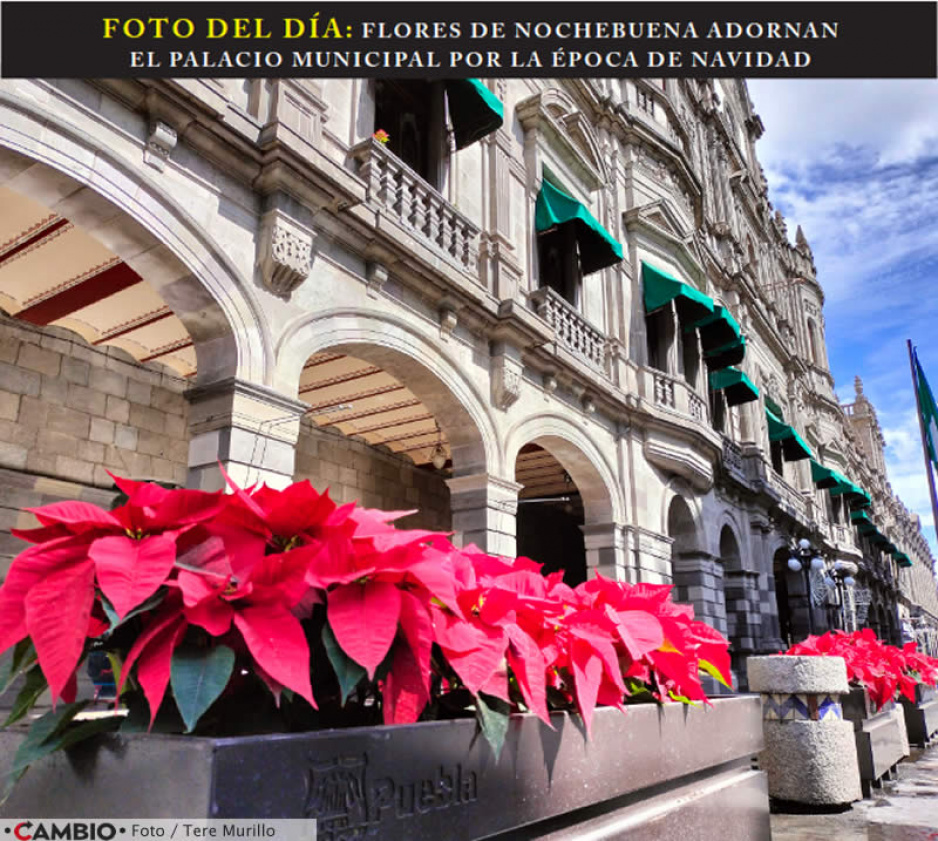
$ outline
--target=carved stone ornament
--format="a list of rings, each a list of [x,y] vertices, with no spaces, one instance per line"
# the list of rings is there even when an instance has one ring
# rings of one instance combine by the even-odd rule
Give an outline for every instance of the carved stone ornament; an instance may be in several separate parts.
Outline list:
[[[520,396],[523,366],[520,362],[505,355],[493,356],[491,377],[493,402],[498,409],[506,410],[517,401]]]
[[[265,216],[261,228],[258,249],[258,262],[265,285],[276,295],[286,298],[307,278],[312,268],[312,258],[314,235],[303,229],[280,211],[275,209]]]
[[[144,162],[160,171],[163,171],[172,151],[177,144],[178,136],[176,130],[168,124],[160,120],[153,120],[150,125],[150,129],[144,154]]]

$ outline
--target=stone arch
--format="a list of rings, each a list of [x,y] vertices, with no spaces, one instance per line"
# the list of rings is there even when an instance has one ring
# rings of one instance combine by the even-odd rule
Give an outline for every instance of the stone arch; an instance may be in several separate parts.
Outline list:
[[[673,476],[664,489],[660,511],[662,516],[661,527],[661,532],[666,535],[673,536],[671,530],[671,512],[677,498],[688,510],[690,519],[693,524],[693,532],[691,548],[695,550],[703,551],[706,543],[702,527],[702,511],[696,495],[684,480]]]
[[[541,414],[527,418],[510,429],[506,437],[505,464],[513,465],[523,445],[538,444],[548,451],[563,465],[578,488],[583,501],[585,525],[617,523],[625,523],[625,508],[613,466],[608,462],[598,445],[584,432],[568,419],[557,414]]]
[[[285,330],[276,345],[277,361],[276,384],[285,393],[296,394],[303,366],[312,354],[326,350],[347,353],[376,365],[407,385],[435,416],[452,449],[454,474],[458,476],[479,473],[503,474],[503,464],[499,449],[495,423],[481,394],[462,372],[459,363],[446,351],[422,335],[403,319],[385,314],[358,311],[332,310],[297,319]]]
[[[721,562],[726,570],[738,571],[742,569],[741,551],[739,541],[734,530],[729,524],[724,524],[720,530],[719,537],[719,555]]]
[[[675,494],[671,499],[667,509],[667,535],[672,538],[672,557],[675,558],[680,555],[700,551],[701,545],[699,529],[691,508],[683,496]]]
[[[198,381],[207,383],[232,376],[267,385],[271,365],[270,342],[264,318],[250,281],[237,268],[217,241],[183,209],[171,194],[118,152],[34,101],[3,90],[0,94],[0,185],[38,201],[73,222],[112,251],[149,283],[182,321],[193,340],[198,358]]]

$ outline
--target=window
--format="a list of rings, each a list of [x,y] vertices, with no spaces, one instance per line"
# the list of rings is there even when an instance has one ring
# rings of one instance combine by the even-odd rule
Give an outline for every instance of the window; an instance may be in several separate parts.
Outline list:
[[[569,225],[561,225],[538,235],[538,251],[540,286],[551,288],[566,301],[575,307],[579,307],[579,292],[582,278],[578,248],[574,228]]]
[[[383,130],[390,136],[386,147],[430,184],[438,189],[442,181],[442,168],[445,152],[444,81],[408,80],[382,80],[375,81],[375,131]]]
[[[698,336],[696,330],[683,332],[681,337],[682,343],[682,359],[684,376],[685,380],[692,389],[696,389],[698,382],[700,366],[700,352],[698,342]]]
[[[538,270],[539,286],[552,288],[556,293],[573,306],[579,308],[582,277],[620,262],[623,258],[622,247],[587,209],[582,203],[550,180],[546,170],[535,205],[535,227],[538,237]]]
[[[668,373],[668,352],[671,342],[671,337],[674,331],[674,315],[672,307],[668,306],[646,316],[646,330],[648,361],[649,367]]]
[[[773,469],[782,477],[784,474],[784,466],[782,444],[778,441],[770,441],[770,452]]]
[[[711,391],[710,396],[712,425],[715,431],[722,433],[726,431],[727,411],[725,398],[722,391]]]

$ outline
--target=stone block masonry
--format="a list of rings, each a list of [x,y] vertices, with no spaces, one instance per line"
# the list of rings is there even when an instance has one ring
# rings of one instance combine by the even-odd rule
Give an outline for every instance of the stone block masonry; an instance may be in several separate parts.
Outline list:
[[[298,481],[308,479],[320,492],[329,487],[331,498],[340,503],[357,501],[364,507],[391,510],[418,510],[415,514],[397,521],[402,528],[421,528],[449,531],[452,526],[450,507],[450,493],[442,474],[431,469],[417,467],[407,458],[326,429],[320,429],[304,420],[297,444],[295,477]]]
[[[66,499],[82,499],[106,506],[113,500],[112,481],[107,471],[134,478],[148,479],[185,485],[188,450],[188,405],[183,394],[189,384],[158,364],[138,364],[117,348],[91,347],[73,332],[54,328],[40,328],[0,317],[0,580],[4,577],[10,561],[26,545],[10,535],[10,528],[34,526],[34,517],[21,509]]]

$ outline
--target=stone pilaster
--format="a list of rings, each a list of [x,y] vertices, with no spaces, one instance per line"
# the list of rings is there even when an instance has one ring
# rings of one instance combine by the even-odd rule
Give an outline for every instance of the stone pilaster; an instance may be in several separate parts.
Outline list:
[[[189,486],[209,490],[216,490],[225,486],[220,464],[241,487],[261,482],[274,487],[284,487],[294,479],[295,443],[298,437],[300,418],[309,409],[308,405],[267,388],[235,379],[229,379],[192,388],[186,395],[190,403]]]
[[[588,524],[582,527],[586,552],[588,577],[593,577],[598,573],[611,580],[627,581],[627,564],[625,540],[621,525],[614,523],[606,524]]]
[[[516,556],[516,518],[518,493],[524,487],[516,482],[483,473],[455,477],[448,480],[455,544],[463,546],[473,543],[491,554],[512,557]]]

